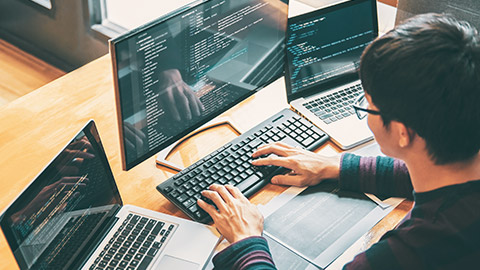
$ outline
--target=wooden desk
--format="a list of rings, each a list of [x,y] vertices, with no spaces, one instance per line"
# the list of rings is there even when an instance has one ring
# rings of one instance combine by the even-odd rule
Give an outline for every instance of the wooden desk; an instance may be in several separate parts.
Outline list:
[[[132,204],[185,218],[187,217],[155,190],[155,186],[171,176],[172,172],[156,167],[154,156],[127,172],[122,171],[117,123],[114,102],[114,94],[110,59],[108,55],[70,73],[0,109],[0,208],[4,209],[66,144],[90,118],[95,120],[122,197],[125,204]],[[247,130],[287,106],[285,94],[282,90],[283,79],[271,85],[223,114],[232,118],[241,130]],[[171,160],[188,165],[237,136],[228,129],[218,128],[186,141],[177,153],[172,154]],[[410,208],[411,203],[405,201],[361,239],[361,247],[351,247],[357,250],[363,250],[378,240],[381,235],[399,222]],[[0,241],[0,269],[17,269],[14,258],[2,234]],[[252,202],[265,204],[272,198],[285,190],[285,187],[269,185],[252,197]],[[333,144],[327,143],[325,147],[331,147],[338,150]]]

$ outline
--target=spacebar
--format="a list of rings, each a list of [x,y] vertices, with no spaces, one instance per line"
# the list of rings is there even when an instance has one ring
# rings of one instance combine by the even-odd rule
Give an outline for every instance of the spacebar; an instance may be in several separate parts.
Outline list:
[[[153,259],[153,257],[147,256],[145,256],[143,260],[138,267],[137,270],[143,270],[147,269],[147,268]]]
[[[252,186],[259,182],[261,179],[258,175],[254,174],[253,174],[243,181],[241,182],[237,185],[235,186],[243,193],[244,193]]]

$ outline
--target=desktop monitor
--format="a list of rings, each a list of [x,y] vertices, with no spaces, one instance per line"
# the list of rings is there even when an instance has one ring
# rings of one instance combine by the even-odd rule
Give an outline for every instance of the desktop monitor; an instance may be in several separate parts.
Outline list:
[[[120,138],[121,144],[123,169],[127,170],[165,148],[283,75],[284,65],[284,43],[288,12],[288,0],[209,0],[195,2],[161,18],[140,27],[109,41],[112,60]]]

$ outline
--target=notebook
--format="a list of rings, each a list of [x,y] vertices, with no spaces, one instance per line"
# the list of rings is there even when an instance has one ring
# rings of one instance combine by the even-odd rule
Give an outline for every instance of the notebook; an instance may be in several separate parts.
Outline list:
[[[323,130],[341,149],[348,149],[373,139],[373,135],[367,126],[366,119],[359,121],[352,106],[355,100],[363,91],[357,72],[361,55],[366,46],[378,36],[378,27],[376,1],[372,0],[352,0],[289,18],[288,22],[286,44],[286,57],[285,78],[288,101],[293,110],[302,115]]]
[[[212,227],[135,206],[123,204],[93,120],[90,121],[45,168],[1,215],[0,224],[20,269],[193,269],[201,269],[209,260],[213,250],[219,240],[219,236]]]

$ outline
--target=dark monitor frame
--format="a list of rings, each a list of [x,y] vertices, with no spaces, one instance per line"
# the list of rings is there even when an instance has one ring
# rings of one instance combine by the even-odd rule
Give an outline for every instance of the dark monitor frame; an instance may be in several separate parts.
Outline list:
[[[240,98],[224,109],[211,114],[211,115],[177,135],[169,139],[163,143],[139,157],[135,161],[130,164],[127,164],[125,151],[123,123],[123,114],[121,103],[121,92],[119,86],[119,82],[117,65],[116,44],[129,38],[143,31],[145,31],[174,17],[187,13],[200,5],[211,1],[213,0],[200,0],[184,6],[161,17],[153,21],[138,27],[118,37],[109,40],[109,47],[113,68],[113,76],[118,129],[119,130],[120,150],[123,170],[127,171],[154,155],[170,146],[181,139],[216,117],[225,112],[265,87],[266,86],[284,75],[284,72],[277,77],[272,78]],[[277,0],[283,2],[288,6],[289,0]]]
[[[343,75],[337,78],[334,78],[320,84],[315,84],[295,93],[292,93],[291,82],[291,76],[289,68],[287,64],[285,64],[285,80],[287,99],[289,103],[292,101],[305,96],[331,89],[336,86],[344,84],[355,80],[359,78],[358,72]],[[292,17],[288,19],[288,25],[313,18],[315,18],[334,11],[365,2],[371,2],[374,36],[375,38],[378,37],[378,17],[376,0],[351,0],[343,2],[307,13]],[[287,47],[285,47],[285,58],[288,62],[287,53]],[[287,25],[287,38],[288,40],[289,29]]]

